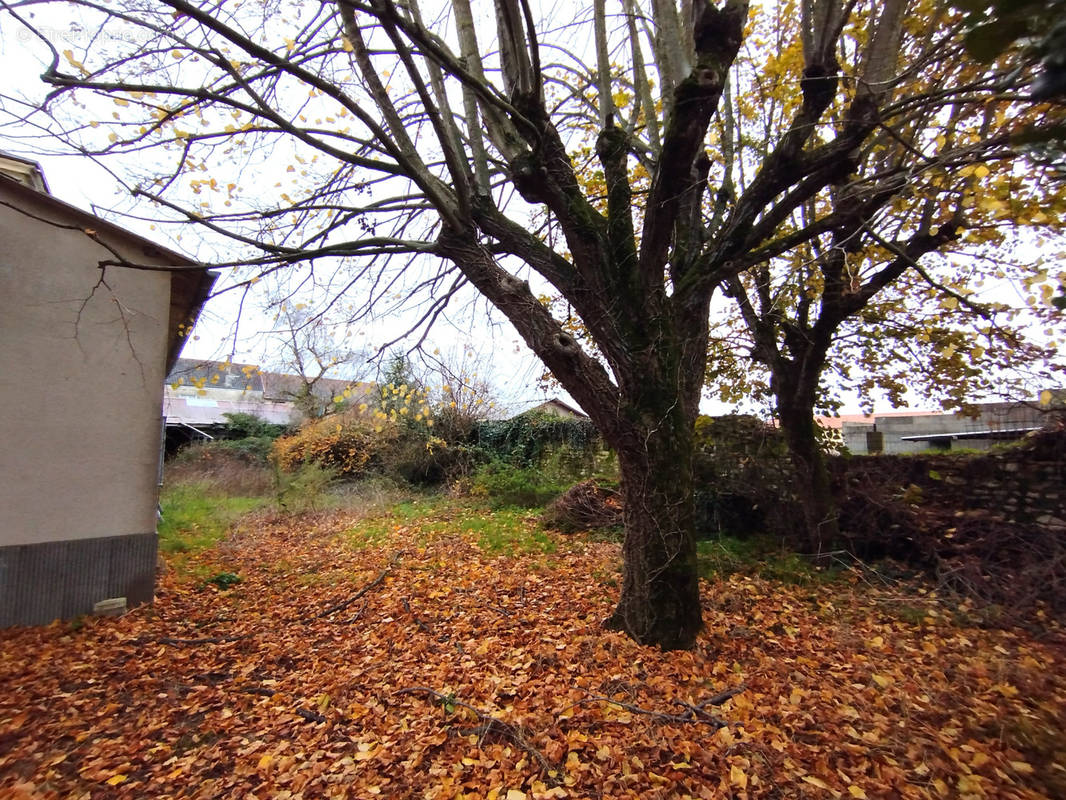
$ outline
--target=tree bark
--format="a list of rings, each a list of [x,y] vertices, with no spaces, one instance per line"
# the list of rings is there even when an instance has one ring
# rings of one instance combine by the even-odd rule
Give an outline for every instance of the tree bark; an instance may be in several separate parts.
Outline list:
[[[801,509],[807,544],[813,554],[820,559],[834,546],[839,538],[838,512],[833,494],[827,462],[816,436],[815,425],[812,415],[813,401],[810,405],[779,403],[779,420],[789,448],[790,459],[794,474],[793,483]]]
[[[646,431],[646,438],[634,437],[618,448],[624,507],[625,537],[623,586],[617,607],[606,623],[608,628],[623,631],[639,642],[667,649],[681,649],[691,647],[702,626],[695,547],[692,463],[693,425],[682,412],[676,412],[660,421],[657,428]]]

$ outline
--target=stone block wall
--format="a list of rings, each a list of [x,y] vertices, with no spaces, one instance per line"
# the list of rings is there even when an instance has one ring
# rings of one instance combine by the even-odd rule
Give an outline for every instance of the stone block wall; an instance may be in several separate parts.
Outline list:
[[[1007,522],[1058,530],[1066,534],[1066,429],[1036,434],[1017,447],[981,454],[926,454],[863,456],[835,459],[833,466],[840,492],[846,497],[851,486],[880,484],[886,493],[903,498],[920,507],[950,508],[963,513],[979,509]]]

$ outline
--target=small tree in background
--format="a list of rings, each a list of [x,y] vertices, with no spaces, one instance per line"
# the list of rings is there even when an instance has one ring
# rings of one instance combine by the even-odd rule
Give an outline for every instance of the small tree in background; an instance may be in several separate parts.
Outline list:
[[[293,403],[302,417],[310,419],[327,415],[338,410],[353,397],[352,384],[361,384],[370,371],[366,352],[347,347],[335,338],[332,326],[324,316],[289,298],[275,301],[275,328],[266,336],[271,355],[268,364],[271,369],[295,378],[291,385],[282,385],[282,395]],[[345,380],[350,386],[341,391],[329,385],[330,380]],[[362,392],[355,392],[357,398],[362,397]]]

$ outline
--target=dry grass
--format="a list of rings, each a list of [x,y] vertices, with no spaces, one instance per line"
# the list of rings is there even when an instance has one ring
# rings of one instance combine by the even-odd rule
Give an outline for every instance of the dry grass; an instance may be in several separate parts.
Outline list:
[[[166,463],[164,474],[164,482],[167,487],[207,483],[221,493],[242,496],[262,496],[273,492],[276,482],[273,468],[239,452],[231,452],[215,447],[192,444]]]

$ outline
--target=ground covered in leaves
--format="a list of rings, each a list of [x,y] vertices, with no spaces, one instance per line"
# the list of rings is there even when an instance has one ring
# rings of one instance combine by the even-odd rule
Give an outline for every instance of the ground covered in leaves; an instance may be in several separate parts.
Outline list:
[[[1060,639],[977,628],[945,602],[871,584],[859,575],[799,587],[736,574],[703,583],[707,628],[694,651],[665,653],[645,648],[600,627],[616,598],[620,550],[616,543],[544,533],[520,514],[408,506],[373,519],[347,513],[246,517],[221,544],[163,570],[156,603],[115,619],[88,619],[41,628],[0,631],[0,796],[20,798],[520,798],[822,798],[1037,798],[1066,796],[1066,652]]]

